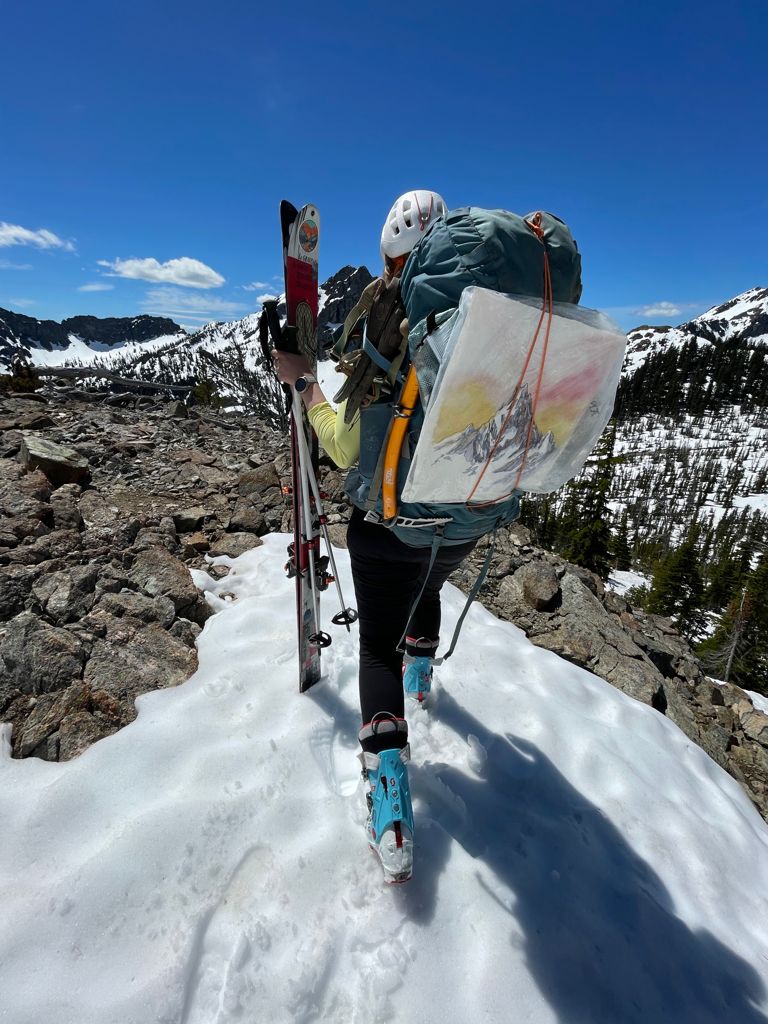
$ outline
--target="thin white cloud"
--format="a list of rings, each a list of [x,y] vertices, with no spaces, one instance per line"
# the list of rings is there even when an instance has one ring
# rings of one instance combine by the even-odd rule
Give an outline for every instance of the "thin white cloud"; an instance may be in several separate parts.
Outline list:
[[[75,245],[70,241],[66,241],[47,229],[32,230],[5,222],[0,222],[0,247],[23,246],[29,246],[40,249],[60,249],[71,252],[75,252]]]
[[[102,292],[114,290],[114,285],[103,282],[95,282],[82,285],[77,290],[81,292]]]
[[[665,317],[672,318],[682,315],[684,306],[667,301],[661,301],[654,304],[637,308],[636,311],[637,315],[653,318]]]
[[[602,311],[623,323],[630,323],[633,327],[639,323],[654,320],[662,320],[668,323],[673,323],[700,313],[707,308],[704,304],[692,302],[672,302],[664,300],[644,305],[608,306],[600,307]]]
[[[270,288],[270,282],[255,281],[243,286],[243,290],[250,291],[258,291]]]
[[[190,314],[197,313],[201,318],[216,319],[222,316],[231,316],[248,311],[250,307],[246,304],[234,302],[208,296],[189,294],[173,288],[150,289],[145,298],[145,306],[150,307],[154,310],[163,310],[165,315],[182,315],[192,318]],[[149,307],[144,310],[150,312]]]
[[[21,298],[12,298],[8,300],[8,308],[30,308],[36,305],[36,300]]]
[[[113,272],[106,275],[193,288],[206,289],[219,287],[225,283],[225,278],[200,261],[187,257],[182,257],[162,263],[153,258],[145,258],[117,259],[113,261],[98,261],[99,265],[107,268]]]
[[[280,297],[270,292],[257,296],[256,301],[262,304],[267,301],[272,300],[276,300]]]
[[[24,271],[33,269],[31,264],[18,264],[11,261],[10,260],[0,259],[0,270],[15,270]]]

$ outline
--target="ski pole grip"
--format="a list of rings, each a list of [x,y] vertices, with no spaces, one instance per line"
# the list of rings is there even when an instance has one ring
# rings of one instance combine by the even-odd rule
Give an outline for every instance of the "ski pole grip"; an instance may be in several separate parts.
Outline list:
[[[259,320],[259,339],[260,345],[265,362],[265,366],[272,368],[273,364],[271,351],[269,325],[266,310],[263,308]]]
[[[277,310],[277,300],[268,300],[263,305],[263,309],[266,316],[266,320],[273,347],[278,351],[295,354],[299,352],[295,329],[287,326],[282,328]]]

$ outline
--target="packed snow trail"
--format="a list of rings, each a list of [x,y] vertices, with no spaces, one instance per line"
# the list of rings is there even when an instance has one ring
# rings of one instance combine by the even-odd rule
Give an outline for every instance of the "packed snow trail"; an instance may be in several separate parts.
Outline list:
[[[230,562],[232,572],[220,581],[194,573],[217,612],[199,638],[200,670],[183,686],[143,696],[136,722],[66,764],[10,760],[6,726],[0,759],[0,1020],[9,1024],[237,1024],[241,1022],[509,1022],[515,1024],[756,1024],[768,1020],[768,829],[736,783],[660,714],[528,642],[519,630],[474,605],[456,655],[441,668],[433,707],[410,709],[416,832],[415,878],[405,886],[387,887],[363,836],[364,807],[357,760],[356,634],[338,630],[323,657],[325,677],[308,695],[295,693],[294,592],[282,574],[287,537],[270,535],[263,546]],[[463,596],[449,586],[445,592],[445,633],[463,606]],[[346,592],[353,593],[345,551],[338,564]]]

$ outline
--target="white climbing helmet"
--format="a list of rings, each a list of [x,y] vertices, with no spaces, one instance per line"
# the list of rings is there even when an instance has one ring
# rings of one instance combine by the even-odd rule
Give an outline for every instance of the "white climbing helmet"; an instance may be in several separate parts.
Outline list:
[[[446,213],[446,204],[438,193],[427,190],[412,190],[400,196],[393,205],[385,221],[381,236],[381,252],[382,258],[388,257],[393,258],[409,253],[416,245],[429,225],[435,220]]]

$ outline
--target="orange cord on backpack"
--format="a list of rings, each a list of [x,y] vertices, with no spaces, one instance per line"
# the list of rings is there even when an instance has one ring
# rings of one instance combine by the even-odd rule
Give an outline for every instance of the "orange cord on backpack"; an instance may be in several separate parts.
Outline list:
[[[532,399],[531,417],[528,426],[522,460],[511,491],[506,495],[488,502],[475,504],[494,504],[509,496],[516,490],[521,479],[526,465],[534,426],[534,419],[540,395],[553,318],[553,299],[551,273],[544,233],[541,223],[541,213],[536,213],[526,224],[543,244],[543,300],[541,312],[520,376],[514,390],[510,407],[484,465],[466,500],[466,504],[470,503],[491,463],[515,409],[518,396],[530,364],[541,330],[545,315],[548,315],[541,361]]]

